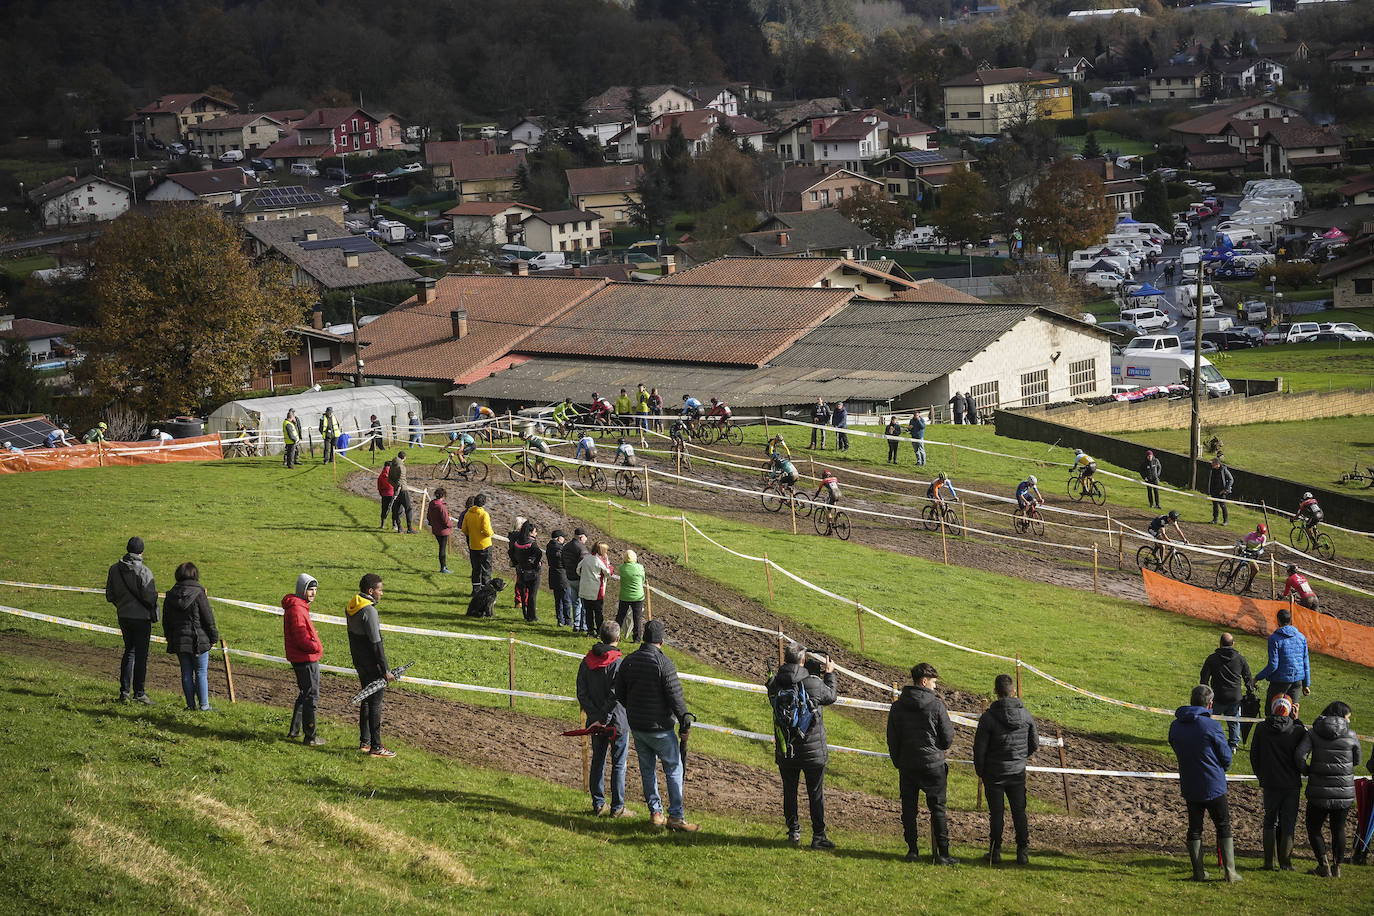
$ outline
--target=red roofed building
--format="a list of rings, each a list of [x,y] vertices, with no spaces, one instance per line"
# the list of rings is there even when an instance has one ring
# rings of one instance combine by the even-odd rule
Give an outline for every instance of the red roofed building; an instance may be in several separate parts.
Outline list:
[[[914,149],[925,150],[935,133],[933,128],[913,119],[890,115],[877,108],[821,116],[810,120],[812,160],[815,164],[840,167],[859,172],[865,163],[886,157],[893,143],[900,142]]]
[[[153,138],[165,143],[179,142],[185,138],[190,127],[237,111],[237,106],[232,102],[203,93],[177,93],[163,96],[138,110],[125,120],[134,123],[134,134],[145,139]]]
[[[533,214],[539,212],[539,208],[518,202],[504,201],[465,201],[445,211],[443,215],[451,220],[455,238],[472,238],[486,245],[501,245],[518,243],[524,238],[521,222]]]
[[[757,151],[762,151],[769,131],[766,125],[747,117],[725,115],[713,109],[698,109],[689,111],[666,113],[654,119],[648,127],[647,137],[643,139],[645,156],[659,159],[675,124],[679,125],[693,158],[703,154],[717,136],[721,136],[724,129],[736,142],[743,141]],[[621,159],[634,158],[634,151],[625,149],[624,142],[627,134],[633,134],[636,129],[632,124],[613,139],[618,144]]]
[[[515,179],[520,167],[525,161],[525,153],[517,153],[477,156],[461,156],[446,163],[432,163],[433,184],[436,190],[454,190],[459,201],[488,201],[511,200],[515,189]]]
[[[381,142],[378,119],[359,108],[324,108],[314,110],[294,125],[301,146],[327,146],[330,151],[328,155],[339,155],[348,153],[364,155],[374,155]]]

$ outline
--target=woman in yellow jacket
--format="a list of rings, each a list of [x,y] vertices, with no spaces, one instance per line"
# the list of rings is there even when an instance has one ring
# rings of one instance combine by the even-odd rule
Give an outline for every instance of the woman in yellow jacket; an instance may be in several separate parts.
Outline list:
[[[474,587],[488,584],[492,577],[493,565],[491,551],[493,532],[490,517],[484,507],[486,500],[485,493],[478,493],[464,515],[461,529],[467,540],[470,553],[471,569],[471,580]]]

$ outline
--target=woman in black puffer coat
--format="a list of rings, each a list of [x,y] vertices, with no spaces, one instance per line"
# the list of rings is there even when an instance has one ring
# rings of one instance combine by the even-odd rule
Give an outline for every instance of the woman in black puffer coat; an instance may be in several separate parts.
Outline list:
[[[180,663],[182,686],[188,710],[211,711],[208,692],[208,656],[210,648],[220,639],[206,591],[198,579],[198,570],[194,563],[184,562],[175,572],[176,584],[167,593],[164,603],[164,634],[167,640],[167,652],[176,654]]]
[[[1336,700],[1330,704],[1316,720],[1298,747],[1295,756],[1299,769],[1308,776],[1306,821],[1309,840],[1319,865],[1310,873],[1323,877],[1339,877],[1342,858],[1345,848],[1345,824],[1349,811],[1355,805],[1354,770],[1362,758],[1360,743],[1350,730],[1351,707]],[[1331,827],[1333,852],[1329,866],[1322,828],[1328,819]]]

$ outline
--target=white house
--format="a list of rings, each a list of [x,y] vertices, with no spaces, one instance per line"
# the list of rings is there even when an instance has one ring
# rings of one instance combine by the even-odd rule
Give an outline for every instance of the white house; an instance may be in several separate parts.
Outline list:
[[[524,245],[537,251],[552,252],[572,252],[600,248],[600,213],[572,209],[567,210],[539,212],[527,217],[521,224],[525,234]]]
[[[451,220],[455,237],[472,237],[487,245],[499,245],[519,243],[523,237],[522,222],[530,216],[539,212],[539,208],[517,202],[507,201],[464,201],[442,214]]]
[[[739,115],[739,108],[740,98],[734,87],[726,85],[710,85],[691,88],[690,92],[694,99],[698,102],[700,107],[713,109],[725,115],[734,116]]]
[[[94,176],[78,178],[64,176],[32,190],[28,196],[39,213],[44,228],[61,228],[77,224],[110,221],[127,212],[131,205],[132,195],[130,189],[106,179]]]
[[[24,340],[28,345],[30,362],[37,363],[59,356],[62,351],[70,352],[65,338],[79,330],[75,327],[31,318],[17,318],[13,315],[0,315],[0,338],[10,338]]]

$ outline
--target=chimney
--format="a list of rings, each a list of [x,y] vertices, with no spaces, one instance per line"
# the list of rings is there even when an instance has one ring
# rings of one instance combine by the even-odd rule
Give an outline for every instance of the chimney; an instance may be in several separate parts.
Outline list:
[[[304,232],[304,241],[316,241],[319,237],[317,228],[306,228]]]
[[[529,265],[527,260],[517,259],[511,263],[511,274],[514,276],[529,276]]]
[[[8,314],[6,315],[0,315],[0,331],[8,330],[12,329],[15,318],[14,314]]]
[[[582,275],[581,265],[575,264],[571,266],[571,276],[576,277],[581,277]]]
[[[853,248],[846,248],[842,250],[841,256],[844,260],[854,260],[855,252]]]
[[[233,196],[234,202],[234,206],[237,207],[241,206],[242,202],[242,196],[240,191],[236,190]]]
[[[467,316],[467,310],[455,310],[450,312],[452,328],[452,335],[454,339],[462,339],[467,336],[468,331]]]
[[[1282,119],[1282,123],[1287,124],[1289,123],[1289,117],[1288,115],[1284,115]]]
[[[662,275],[667,276],[675,274],[676,270],[676,258],[672,255],[662,255],[659,261]]]
[[[360,266],[358,253],[346,251],[344,254],[344,259],[346,268],[351,269],[355,269]]]
[[[422,277],[414,281],[418,303],[431,303],[435,301],[436,295],[436,279],[427,277]]]
[[[776,232],[776,242],[779,247],[788,247],[788,233],[783,231]]]
[[[322,330],[324,326],[323,319],[322,309],[317,307],[312,310],[311,325],[315,330]]]

